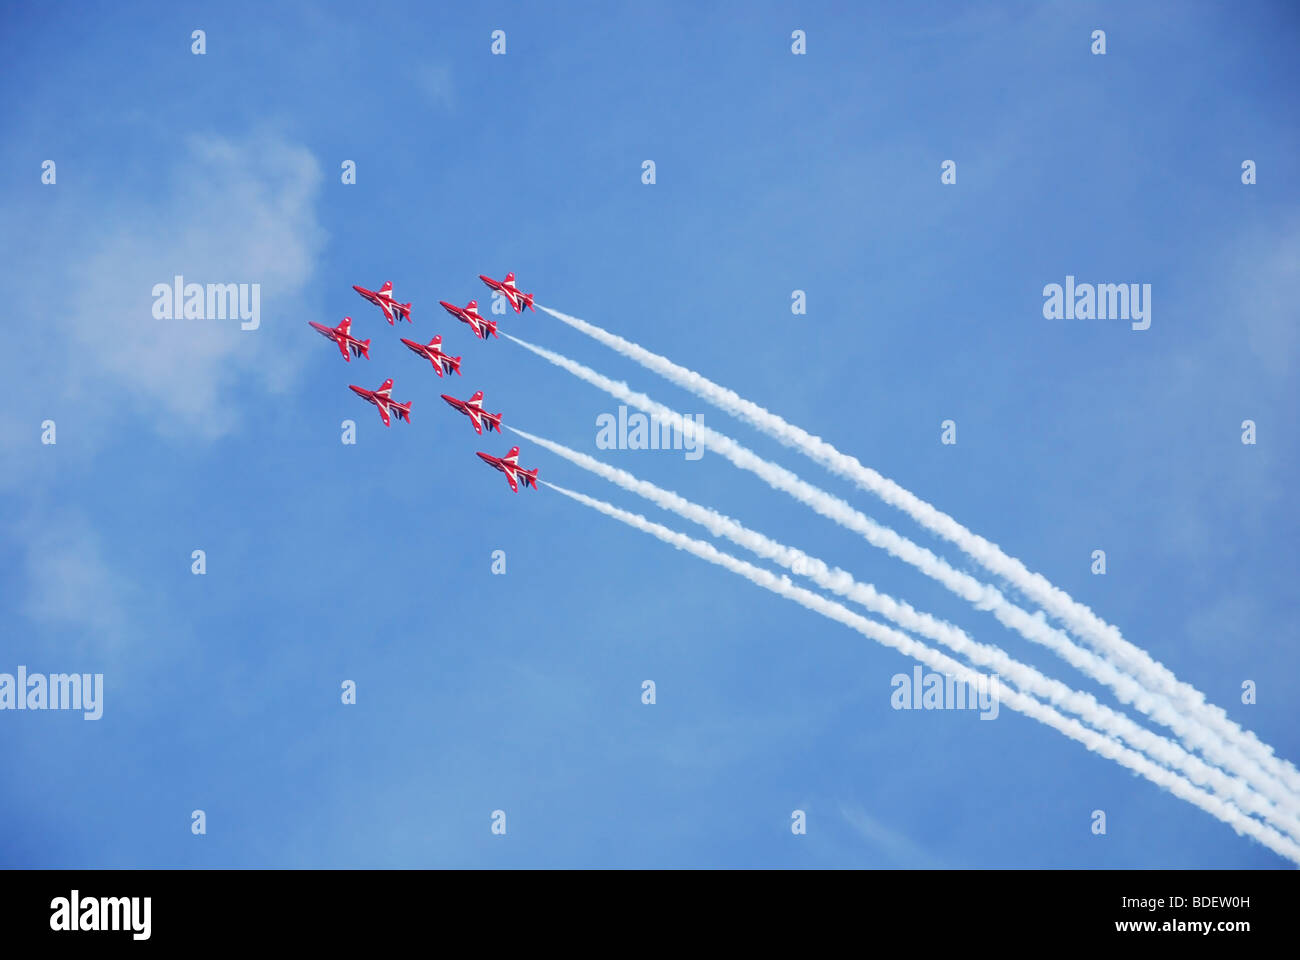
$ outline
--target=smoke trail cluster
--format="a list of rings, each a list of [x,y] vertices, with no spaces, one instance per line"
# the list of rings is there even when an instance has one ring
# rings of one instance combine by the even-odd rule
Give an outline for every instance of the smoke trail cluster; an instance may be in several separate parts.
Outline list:
[[[1119,699],[1176,733],[1183,746],[1142,726],[1126,715],[1014,658],[997,646],[976,642],[965,630],[916,609],[797,549],[779,543],[725,515],[557,443],[516,429],[518,434],[573,463],[802,577],[966,658],[973,665],[996,672],[1008,687],[1004,703],[1128,768],[1300,864],[1300,773],[1198,692],[1122,636],[1119,630],[1015,559],[904,488],[827,443],[693,371],[592,324],[543,306],[542,310],[765,433],[908,514],[922,526],[955,545],[1042,610],[1032,613],[1011,602],[997,587],[958,570],[942,558],[714,429],[689,423],[700,443],[825,517],[912,566],[1031,641],[1047,647],[1071,665],[1110,688]],[[843,605],[692,538],[600,500],[548,484],[574,500],[740,576],[952,676],[977,682],[978,672],[900,631],[856,614]],[[508,339],[614,397],[681,431],[687,429],[684,415],[571,359],[506,334]]]
[[[1195,713],[1208,729],[1249,756],[1262,772],[1284,783],[1290,793],[1300,789],[1300,770],[1276,757],[1272,749],[1229,719],[1223,710],[1208,703],[1203,693],[1176,678],[1173,672],[1124,639],[1119,630],[999,548],[901,486],[821,439],[698,374],[634,343],[580,319],[543,307],[549,314],[781,442],[903,511],[931,532],[953,543],[991,572],[999,576],[1093,648],[1155,692],[1166,695],[1179,706]]]

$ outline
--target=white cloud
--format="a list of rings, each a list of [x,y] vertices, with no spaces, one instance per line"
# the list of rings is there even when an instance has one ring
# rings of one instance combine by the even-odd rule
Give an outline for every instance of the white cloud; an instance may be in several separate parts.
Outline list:
[[[36,623],[77,629],[99,653],[114,647],[131,626],[126,614],[142,596],[102,549],[92,522],[46,494],[75,480],[118,429],[153,429],[177,437],[209,439],[233,429],[261,392],[285,391],[294,381],[299,355],[290,341],[305,329],[301,302],[325,236],[314,211],[323,173],[310,151],[270,135],[238,141],[210,136],[191,138],[152,196],[124,195],[81,184],[55,187],[28,211],[26,233],[6,238],[2,248],[7,265],[21,280],[10,288],[9,319],[24,335],[4,352],[3,376],[14,388],[0,413],[0,494],[8,498],[13,524],[0,532],[0,549],[18,558],[25,589],[19,611]],[[197,282],[261,284],[261,328],[245,332],[235,320],[155,320],[152,288],[178,274]],[[48,417],[57,423],[57,445],[41,444],[41,422]]]
[[[311,152],[275,136],[256,135],[237,141],[217,136],[191,137],[152,194],[117,192],[103,185],[61,183],[22,210],[18,218],[31,226],[0,241],[5,264],[18,280],[10,286],[7,318],[16,329],[26,322],[25,335],[0,355],[0,371],[9,383],[23,385],[0,410],[0,439],[9,455],[0,462],[0,490],[28,489],[87,461],[125,418],[136,416],[149,428],[173,436],[210,439],[231,431],[260,391],[281,392],[293,386],[302,352],[293,346],[304,318],[303,302],[325,235],[314,210],[324,176]],[[238,320],[156,320],[152,314],[154,284],[169,283],[177,273],[197,283],[258,283],[261,287],[261,328],[243,332]],[[58,424],[58,447],[42,448],[39,425],[47,417]]]
[[[56,518],[47,515],[39,524],[29,520],[24,524],[26,593],[21,613],[38,623],[79,628],[88,635],[84,649],[104,650],[106,641],[116,640],[125,626],[124,603],[132,586],[114,572],[106,561],[97,536],[81,516],[64,514]]]
[[[217,436],[231,428],[239,411],[234,389],[244,375],[258,376],[271,389],[293,374],[292,351],[277,351],[273,378],[267,371],[271,345],[282,344],[286,326],[300,317],[293,304],[310,277],[324,235],[312,208],[323,177],[319,165],[307,150],[268,138],[242,143],[211,137],[192,140],[163,200],[138,206],[130,220],[105,233],[87,262],[70,267],[66,283],[72,350],[65,352],[69,368],[66,380],[111,404],[128,397],[161,428],[187,435]],[[262,328],[243,332],[237,320],[157,320],[152,314],[154,284],[171,282],[176,274],[188,282],[260,284]]]

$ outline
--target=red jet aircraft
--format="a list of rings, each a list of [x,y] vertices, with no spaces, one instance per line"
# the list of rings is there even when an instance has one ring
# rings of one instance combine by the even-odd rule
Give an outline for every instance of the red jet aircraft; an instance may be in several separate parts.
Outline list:
[[[358,357],[368,357],[369,339],[362,341],[352,337],[350,333],[351,318],[346,316],[336,328],[331,328],[315,322],[309,321],[310,325],[325,337],[332,340],[338,345],[344,359],[350,363],[349,349]]]
[[[533,293],[526,294],[519,292],[516,286],[514,273],[510,272],[506,276],[504,281],[498,282],[484,275],[480,275],[480,279],[489,287],[504,294],[511,304],[517,314],[522,312],[522,307],[526,306],[535,312],[533,305]]]
[[[478,456],[499,471],[504,473],[513,492],[518,492],[517,478],[523,480],[525,486],[529,486],[538,490],[537,483],[538,468],[526,470],[518,466],[517,461],[519,450],[517,446],[512,448],[504,457],[497,457],[481,452],[477,452]]]
[[[487,334],[497,337],[497,324],[494,319],[484,318],[478,313],[476,300],[471,300],[464,309],[444,301],[440,301],[440,305],[456,318],[469,325],[477,337],[485,340]]]
[[[370,403],[376,406],[386,427],[390,425],[390,410],[395,411],[400,419],[410,423],[410,416],[411,402],[399,403],[392,400],[390,395],[393,385],[393,381],[390,377],[376,390],[371,391],[351,384],[350,389]]]
[[[435,335],[428,345],[424,345],[405,338],[400,339],[409,349],[430,361],[439,377],[443,377],[444,371],[449,374],[454,371],[457,375],[461,375],[460,366],[462,357],[452,357],[443,352],[441,345],[441,335]]]
[[[482,435],[482,423],[487,422],[489,433],[494,429],[499,433],[502,413],[492,414],[483,411],[482,406],[483,393],[480,389],[468,400],[463,401],[447,395],[440,395],[451,406],[469,417],[476,432]]]
[[[370,302],[381,307],[388,322],[393,326],[395,314],[411,322],[411,303],[401,304],[395,300],[391,281],[386,281],[379,291],[371,291],[354,284],[353,289]]]

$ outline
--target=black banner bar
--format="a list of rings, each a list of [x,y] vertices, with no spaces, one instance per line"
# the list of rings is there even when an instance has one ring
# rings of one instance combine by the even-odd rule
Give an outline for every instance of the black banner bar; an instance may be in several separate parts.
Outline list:
[[[60,940],[93,949],[110,940],[122,945],[227,946],[285,943],[296,947],[372,945],[437,932],[460,941],[465,934],[489,936],[494,949],[512,940],[530,946],[613,935],[679,945],[704,933],[742,942],[819,941],[830,934],[857,943],[912,940],[926,950],[946,944],[973,946],[993,937],[1035,936],[1049,943],[1183,945],[1192,939],[1224,949],[1262,942],[1294,943],[1299,882],[1292,871],[554,871],[143,871],[7,871],[0,875],[0,926],[7,944],[57,945]]]

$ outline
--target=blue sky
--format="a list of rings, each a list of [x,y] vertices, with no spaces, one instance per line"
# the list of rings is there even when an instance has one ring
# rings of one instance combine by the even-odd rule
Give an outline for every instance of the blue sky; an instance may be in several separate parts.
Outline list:
[[[480,439],[437,395],[482,390],[507,422],[591,453],[824,558],[1079,687],[1104,691],[911,570],[709,453],[596,450],[596,418],[618,404],[504,340],[480,343],[436,305],[487,294],[475,276],[513,271],[540,302],[607,327],[708,375],[873,465],[1051,578],[1293,761],[1300,757],[1295,413],[1300,220],[1294,12],[1288,5],[856,4],[495,4],[436,12],[426,3],[9,8],[0,35],[6,102],[0,161],[9,331],[0,437],[0,671],[103,672],[105,716],[0,712],[0,862],[7,866],[352,867],[1281,867],[1285,861],[1198,810],[1024,716],[891,710],[891,681],[911,660],[544,489],[514,494],[473,452],[504,453],[513,439]],[[501,329],[572,356],[730,434],[975,573],[968,560],[887,507],[541,313],[505,316]],[[263,324],[152,318],[151,288],[178,273],[192,281],[260,283]],[[1152,284],[1151,329],[1115,320],[1044,320],[1041,288],[1065,279]],[[527,443],[520,460],[547,478],[703,535]],[[346,388],[391,377],[413,420],[389,429]],[[348,364],[306,325],[350,315],[372,358]],[[391,279],[415,324],[397,332],[349,289]],[[464,365],[450,385],[397,341],[437,333]],[[1107,31],[1107,55],[1089,54],[1092,30]],[[791,835],[793,809],[807,811],[808,835]],[[942,420],[957,421],[957,445],[940,444]],[[792,30],[807,31],[807,55],[791,55]],[[190,834],[193,809],[207,812],[207,835]],[[1092,810],[1107,811],[1107,835],[1091,834]],[[340,704],[342,681],[356,681],[358,704]],[[206,551],[207,574],[190,574],[192,550]],[[807,315],[790,313],[794,289],[807,291]],[[1257,422],[1258,443],[1240,443],[1242,420]],[[489,832],[495,809],[507,812],[507,835]],[[940,184],[942,161],[957,163],[957,184]],[[1258,703],[1239,702],[1244,680],[1258,683]],[[40,443],[43,420],[57,422],[57,444]],[[190,53],[192,30],[206,31],[206,54]],[[342,161],[356,162],[357,184],[340,183]],[[1088,571],[1100,547],[1108,574]]]

